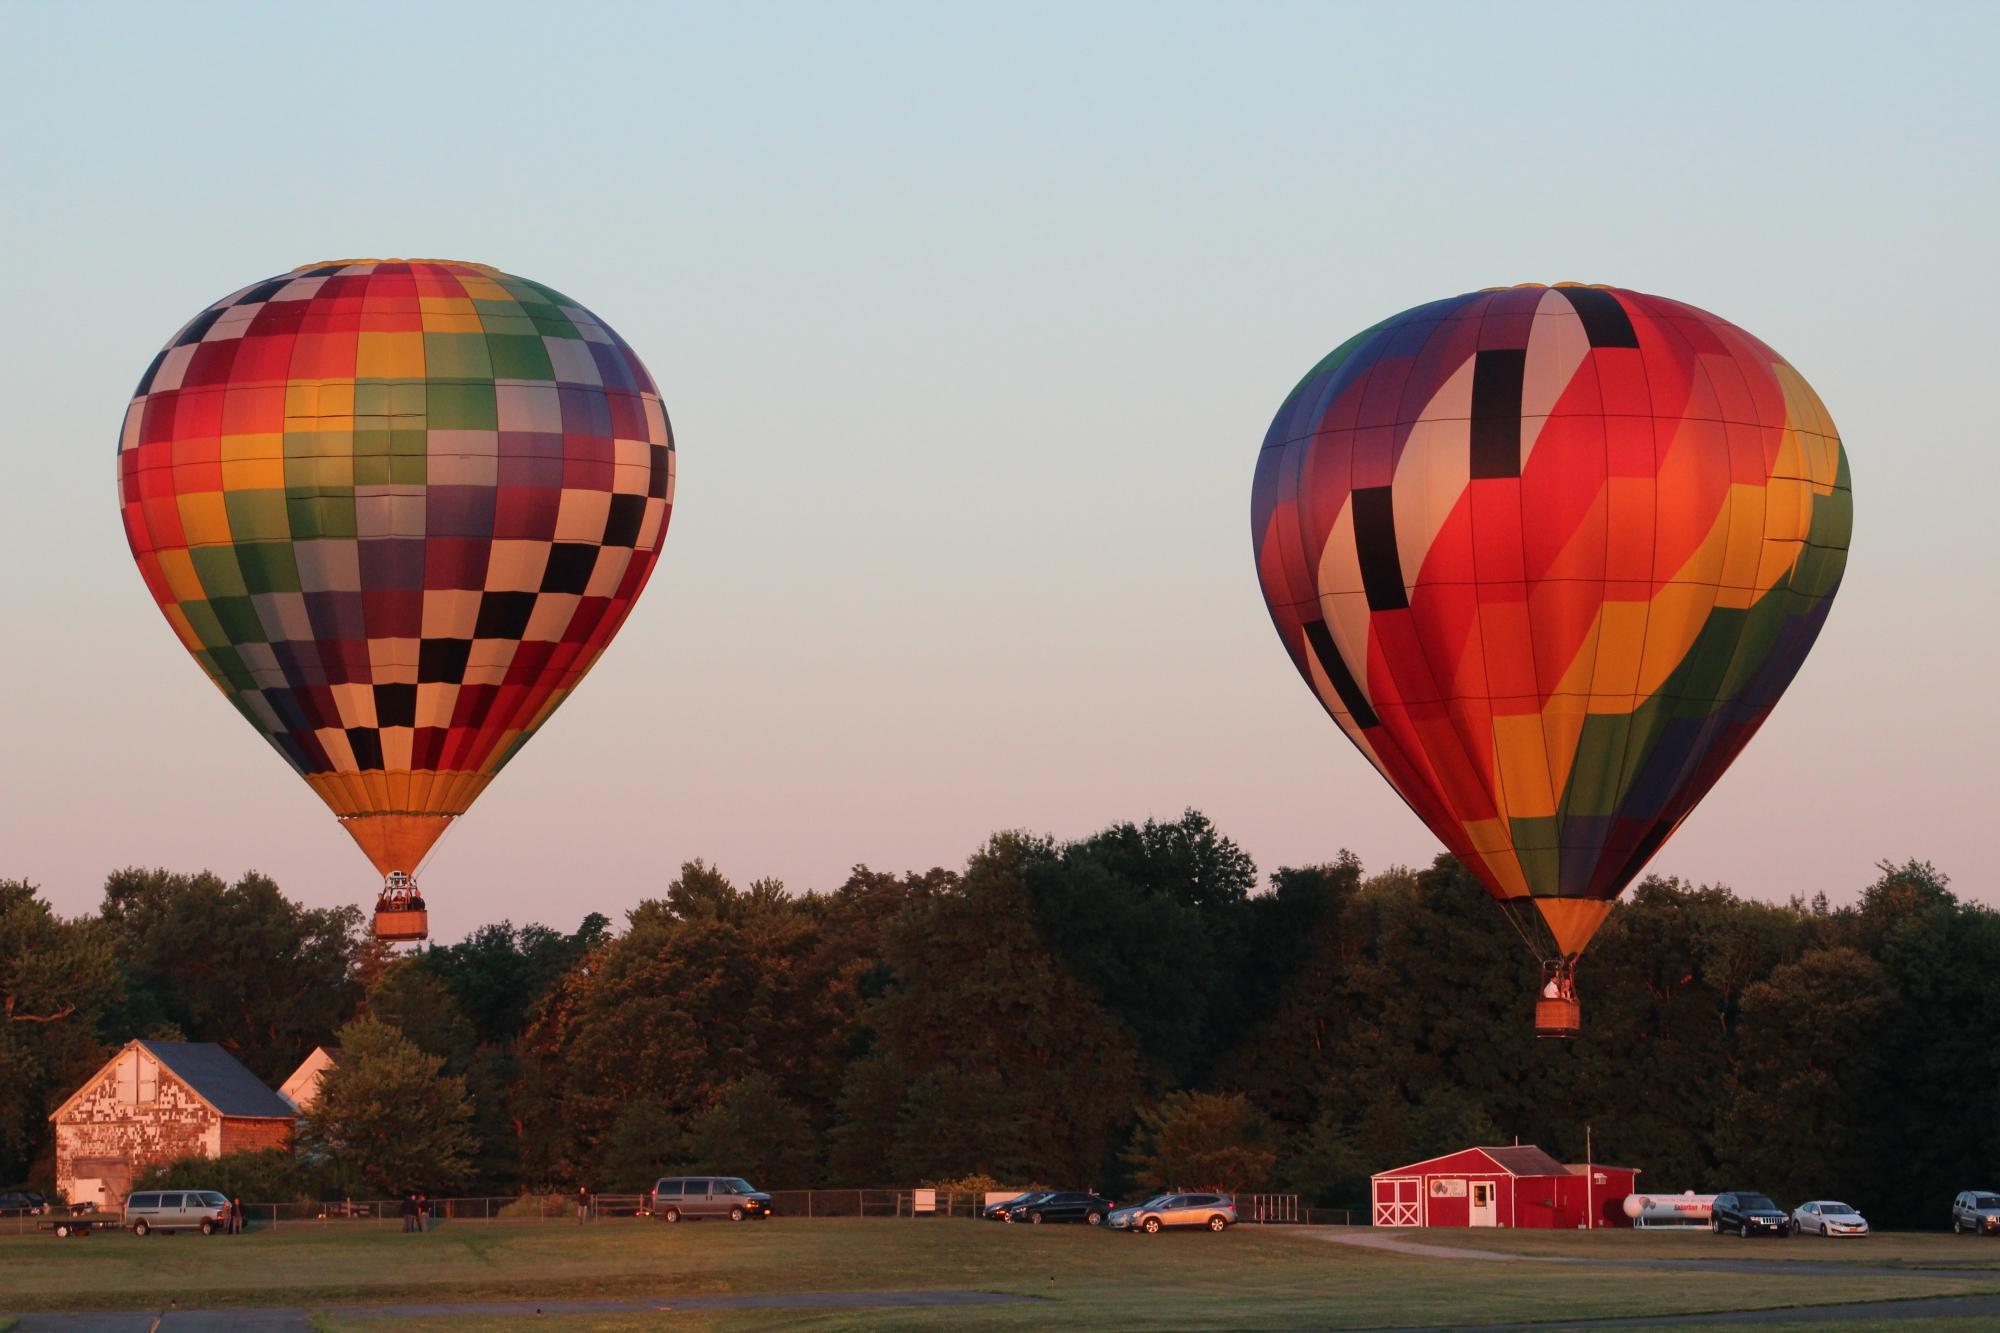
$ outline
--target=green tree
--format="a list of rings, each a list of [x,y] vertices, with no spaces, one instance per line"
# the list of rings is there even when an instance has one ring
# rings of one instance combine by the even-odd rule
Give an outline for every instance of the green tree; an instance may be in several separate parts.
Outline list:
[[[413,1188],[434,1191],[459,1185],[468,1177],[473,1140],[468,1128],[473,1112],[462,1077],[443,1074],[443,1057],[427,1054],[394,1028],[370,1017],[350,1022],[339,1034],[342,1058],[322,1076],[318,1098],[298,1129],[301,1150],[333,1160],[377,1189],[394,1193]]]
[[[1138,1127],[1126,1156],[1141,1183],[1157,1189],[1211,1189],[1232,1193],[1270,1185],[1281,1147],[1275,1125],[1242,1094],[1183,1092],[1169,1095],[1161,1104],[1140,1110]]]
[[[1824,1181],[1853,1159],[1866,1118],[1860,1113],[1879,1102],[1887,1054],[1875,1041],[1893,1001],[1878,964],[1850,947],[1812,949],[1747,988],[1743,997],[1738,1075],[1729,1114],[1719,1133],[1718,1153],[1732,1178],[1751,1179],[1779,1197],[1816,1197]]]
[[[309,909],[287,899],[270,879],[252,872],[231,885],[206,872],[194,876],[127,868],[108,877],[101,916],[116,938],[130,1002],[122,1019],[128,1033],[170,1024],[191,1040],[221,1043],[265,1082],[281,1081],[314,1046],[325,1043],[354,1009],[360,992],[350,973],[362,939],[362,917],[356,908]]]
[[[1023,866],[1038,924],[1056,961],[1092,991],[1097,1004],[1122,1023],[1155,1078],[1172,1087],[1206,1073],[1237,1038],[1248,1017],[1243,983],[1251,943],[1250,896],[1258,881],[1254,862],[1198,812],[1190,810],[1174,823],[1119,824]]]
[[[112,935],[91,919],[67,920],[56,915],[26,881],[0,881],[0,1179],[21,1180],[49,1142],[48,1112],[109,1053],[99,1038],[98,1026],[121,1005],[122,991]]]
[[[785,1095],[776,1080],[759,1071],[722,1088],[714,1104],[687,1124],[686,1170],[746,1176],[761,1188],[796,1188],[799,1183],[817,1180],[819,1144],[813,1125],[803,1109]]]
[[[556,1100],[544,1113],[554,1141],[551,1168],[562,1175],[586,1171],[601,1158],[602,1142],[626,1107],[636,1101],[653,1102],[684,1123],[715,1106],[727,1086],[756,1074],[769,1075],[816,1122],[831,1110],[860,1000],[855,986],[864,969],[821,948],[824,906],[787,895],[772,881],[741,891],[701,862],[689,862],[663,899],[646,900],[628,914],[629,928],[564,977],[522,1046],[537,1068],[536,1079]]]
[[[516,928],[508,920],[482,926],[460,943],[428,949],[419,957],[453,993],[461,1012],[473,1025],[481,1045],[506,1046],[520,1036],[562,978],[609,938],[609,920],[592,911],[570,935],[536,924]]]
[[[650,1189],[660,1176],[688,1160],[688,1136],[684,1123],[667,1108],[653,1101],[635,1101],[621,1110],[601,1144],[598,1168],[592,1180],[601,1190],[643,1192]]]
[[[400,959],[385,969],[366,992],[365,1008],[369,1016],[396,1028],[421,1050],[443,1059],[446,1072],[464,1073],[474,1060],[477,1033],[459,1010],[451,991],[419,957]]]
[[[885,1093],[903,1088],[888,1159],[876,1171],[898,1167],[907,1178],[941,1178],[981,1172],[1003,1178],[1102,1179],[1139,1092],[1138,1064],[1129,1040],[1091,992],[1052,957],[1036,917],[1028,880],[1057,856],[1048,841],[1014,833],[997,835],[971,859],[959,881],[942,891],[914,898],[882,931],[883,960],[891,979],[863,1011],[875,1060],[854,1066],[844,1107],[882,1115]],[[843,1170],[858,1173],[851,1118],[837,1130]]]

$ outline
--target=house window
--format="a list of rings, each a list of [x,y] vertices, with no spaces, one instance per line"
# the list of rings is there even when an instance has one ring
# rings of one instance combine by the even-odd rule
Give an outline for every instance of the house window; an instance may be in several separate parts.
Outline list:
[[[156,1102],[158,1095],[159,1066],[157,1062],[137,1051],[127,1051],[120,1060],[114,1074],[116,1096],[122,1102],[128,1104],[142,1104]]]

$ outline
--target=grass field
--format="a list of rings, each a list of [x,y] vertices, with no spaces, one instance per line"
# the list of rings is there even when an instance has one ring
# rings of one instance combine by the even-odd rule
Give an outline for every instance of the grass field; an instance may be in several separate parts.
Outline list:
[[[1055,1322],[1082,1326],[1276,1328],[1499,1322],[1738,1309],[2000,1291],[2000,1246],[1945,1236],[1880,1237],[1864,1243],[1772,1242],[1759,1245],[1701,1236],[1412,1233],[1413,1240],[1601,1257],[1798,1257],[1965,1267],[1947,1275],[1728,1274],[1417,1258],[1331,1243],[1321,1231],[1240,1227],[1220,1236],[1196,1233],[1141,1237],[1073,1227],[1024,1228],[957,1220],[782,1220],[756,1224],[457,1224],[417,1237],[386,1229],[296,1227],[239,1238],[102,1236],[69,1242],[38,1236],[0,1239],[0,1308],[12,1314],[48,1310],[275,1305],[320,1309],[361,1303],[523,1298],[647,1297],[670,1307],[676,1295],[934,1289],[1003,1292],[1035,1298],[1019,1305],[898,1310],[679,1312],[675,1326],[724,1329],[757,1325],[824,1329],[918,1327],[1023,1328]],[[654,1314],[565,1316],[514,1321],[521,1327],[624,1330],[658,1326]],[[325,1330],[387,1328],[391,1320],[348,1313],[320,1316]],[[477,1320],[393,1321],[400,1328],[511,1327],[509,1321],[481,1315]]]

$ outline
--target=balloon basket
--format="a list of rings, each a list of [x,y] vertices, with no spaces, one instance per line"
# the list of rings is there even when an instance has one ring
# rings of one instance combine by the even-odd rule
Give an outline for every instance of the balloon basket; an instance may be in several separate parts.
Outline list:
[[[374,920],[374,934],[377,939],[389,942],[408,942],[425,940],[428,936],[427,910],[377,909]]]
[[[1535,1023],[1537,1037],[1563,1039],[1576,1037],[1580,1030],[1580,1004],[1573,998],[1540,998],[1536,1005]]]

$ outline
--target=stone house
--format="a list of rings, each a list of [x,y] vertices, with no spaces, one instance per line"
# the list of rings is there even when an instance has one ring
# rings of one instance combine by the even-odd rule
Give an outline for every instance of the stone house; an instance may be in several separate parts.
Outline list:
[[[130,1042],[50,1115],[56,1134],[56,1186],[73,1203],[89,1202],[110,1210],[121,1207],[134,1175],[147,1167],[190,1156],[214,1157],[233,1152],[289,1147],[297,1111],[217,1044],[134,1040]]]

